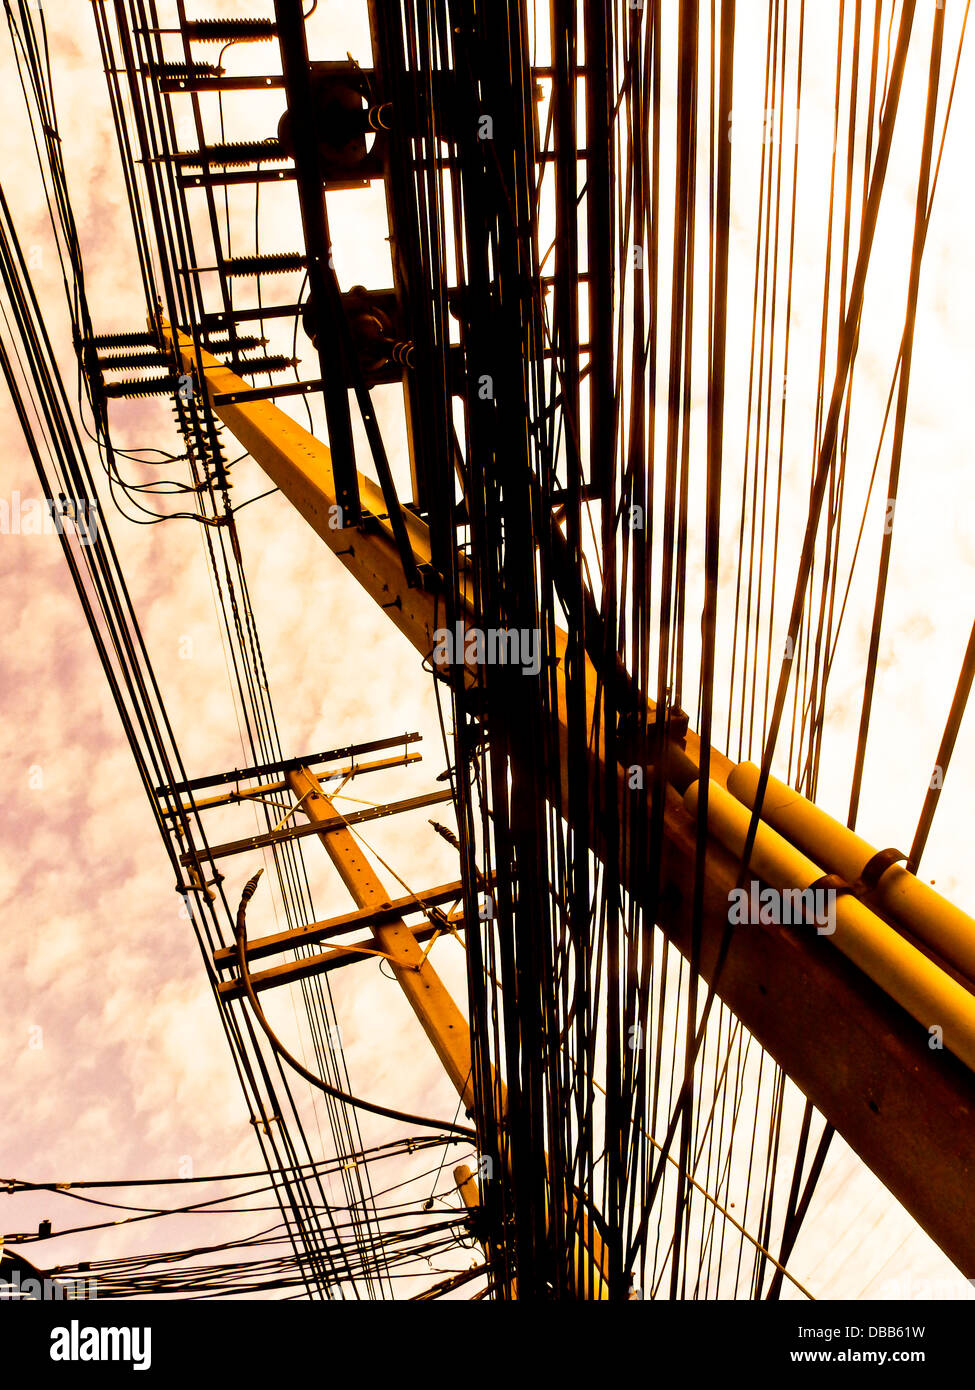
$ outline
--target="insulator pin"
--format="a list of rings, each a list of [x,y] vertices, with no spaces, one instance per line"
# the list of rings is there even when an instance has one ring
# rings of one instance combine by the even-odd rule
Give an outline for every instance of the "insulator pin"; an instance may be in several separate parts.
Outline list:
[[[184,32],[191,41],[202,43],[235,42],[263,42],[276,38],[277,32],[276,23],[272,19],[242,18],[240,19],[208,19],[189,21],[184,25]]]
[[[154,336],[146,331],[136,331],[102,335],[96,335],[87,341],[87,345],[96,349],[109,349],[129,347],[152,346],[157,346],[157,342]]]
[[[239,362],[239,371],[246,375],[272,373],[288,369],[294,366],[296,359],[282,355],[268,355],[264,357],[251,359],[241,358]]]
[[[207,146],[197,151],[179,151],[174,157],[175,161],[181,168],[202,169],[207,165],[225,168],[246,166],[251,164],[288,162],[290,156],[283,151],[280,141],[274,136],[262,141],[248,141],[219,143]]]
[[[112,354],[100,357],[98,361],[98,366],[101,371],[130,370],[139,367],[166,367],[170,365],[168,359],[157,349],[153,351],[140,351]]]
[[[158,80],[166,80],[187,81],[205,78],[217,78],[223,73],[223,69],[214,64],[206,63],[192,63],[166,62],[149,64],[147,71],[150,76]]]
[[[104,389],[107,396],[113,398],[137,398],[175,394],[180,386],[182,379],[179,375],[171,374],[163,377],[119,381],[106,384]]]
[[[282,273],[304,269],[307,264],[307,257],[301,253],[268,253],[255,256],[234,257],[223,262],[224,271],[229,276],[243,276]]]

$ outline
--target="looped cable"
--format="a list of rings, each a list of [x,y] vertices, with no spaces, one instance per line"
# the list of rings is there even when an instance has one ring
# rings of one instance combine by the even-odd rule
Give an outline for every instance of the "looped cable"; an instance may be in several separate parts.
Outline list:
[[[263,867],[248,882],[243,890],[236,917],[235,934],[239,977],[257,1020],[276,1054],[309,1083],[334,1099],[377,1115],[402,1122],[459,1134],[466,1138],[476,1140],[476,1133],[470,1128],[444,1122],[383,1106],[349,1094],[331,1085],[310,1071],[284,1047],[271,1028],[258,1001],[247,965],[246,907],[254,893],[263,872]]]

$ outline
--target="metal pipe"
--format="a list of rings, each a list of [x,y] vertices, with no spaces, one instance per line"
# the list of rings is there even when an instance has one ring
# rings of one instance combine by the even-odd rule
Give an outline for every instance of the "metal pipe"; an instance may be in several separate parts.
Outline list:
[[[872,897],[881,911],[922,941],[969,980],[975,983],[975,920],[895,861],[884,868],[871,887]],[[762,820],[829,871],[856,885],[877,853],[875,847],[782,782],[770,776],[762,807]],[[759,778],[759,768],[748,761],[735,768],[728,776],[728,789],[747,807],[753,807]]]
[[[827,939],[906,1011],[932,1033],[930,1046],[935,1038],[975,1072],[975,997],[852,895],[836,896],[831,925],[836,924]],[[824,870],[763,821],[759,823],[749,867],[754,878],[776,890],[807,889],[824,877]],[[740,856],[744,851],[751,813],[738,799],[712,781],[708,789],[708,818],[710,831],[731,851]],[[695,782],[684,795],[684,805],[695,816],[700,782]]]

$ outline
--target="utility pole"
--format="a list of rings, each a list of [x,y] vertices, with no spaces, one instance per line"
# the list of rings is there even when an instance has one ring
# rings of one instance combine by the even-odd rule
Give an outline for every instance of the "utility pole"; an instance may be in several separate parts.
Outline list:
[[[706,981],[717,975],[717,993],[887,1187],[962,1270],[975,1273],[975,1198],[968,1175],[975,1170],[975,1135],[967,1118],[975,1111],[975,1076],[949,1053],[929,1050],[926,1033],[882,990],[818,938],[775,927],[735,932],[727,944],[728,904],[738,880],[739,855],[719,842],[708,846],[700,957],[701,972]],[[409,584],[378,486],[360,474],[358,480],[365,525],[344,528],[328,448],[215,357],[163,322],[162,334],[188,374],[202,368],[202,386],[216,414],[347,569],[424,658],[432,654],[437,613],[444,613],[432,575],[429,531],[424,522],[409,511],[403,512],[417,567],[429,586]],[[692,889],[696,848],[695,821],[681,795],[697,780],[697,738],[689,732],[685,749],[667,749],[674,786],[667,786],[658,924],[683,954],[690,955]],[[568,742],[562,662],[566,639],[562,634],[558,656],[560,732],[563,752]],[[712,776],[723,789],[734,765],[712,750]],[[594,711],[597,695],[596,672],[587,667],[587,710]],[[592,750],[590,776],[604,779],[602,746]],[[461,607],[472,620],[476,614],[462,587]],[[622,844],[620,870],[624,876],[632,856]],[[626,768],[617,768],[620,797],[625,794]],[[589,826],[590,842],[599,849],[598,826]],[[625,890],[639,893],[641,885],[623,880]],[[905,1144],[905,1135],[924,1136],[921,1142]],[[567,767],[562,759],[563,794],[567,787]]]

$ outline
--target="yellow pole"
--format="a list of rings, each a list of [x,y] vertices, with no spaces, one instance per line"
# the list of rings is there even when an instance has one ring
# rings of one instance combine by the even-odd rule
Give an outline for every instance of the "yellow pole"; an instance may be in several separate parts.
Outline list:
[[[958,970],[975,987],[975,920],[896,862],[885,869],[871,893],[878,907]],[[829,871],[855,884],[877,851],[871,844],[782,782],[770,776],[762,808],[762,820]],[[757,766],[746,761],[729,774],[728,789],[747,807],[753,807],[760,774]]]
[[[825,937],[925,1028],[942,1030],[931,1035],[975,1071],[975,997],[850,894],[836,896],[831,924],[836,928]],[[767,825],[759,823],[747,876],[778,891],[807,889],[824,875],[824,870]],[[731,794],[712,782],[708,790],[708,823],[713,835],[737,856],[743,854],[751,812]],[[685,793],[684,802],[690,814],[696,815],[700,783],[695,782]],[[798,930],[817,931],[817,927],[801,925]],[[753,924],[739,930],[761,930]]]
[[[384,921],[370,925],[376,947],[386,955],[401,987],[468,1112],[474,1107],[474,1095],[469,1023],[442,982],[410,928],[402,920]],[[388,895],[350,829],[333,824],[339,813],[312,771],[302,768],[287,775],[291,788],[311,823],[326,822],[319,837],[358,907],[375,910],[389,906]],[[582,1216],[584,1263],[591,1271],[592,1298],[606,1298],[607,1288],[602,1241],[586,1217]],[[498,1113],[504,1114],[507,1089],[496,1075]],[[480,1205],[474,1178],[462,1193],[467,1204],[472,1191],[475,1205]]]
[[[391,967],[412,1008],[437,1053],[466,1109],[474,1107],[469,1025],[411,931],[402,920],[383,921],[370,926],[376,947],[390,958]],[[313,773],[304,768],[287,774],[291,787],[311,823],[332,822],[319,837],[358,907],[376,910],[389,905],[388,894],[350,830],[333,822],[339,813]]]

